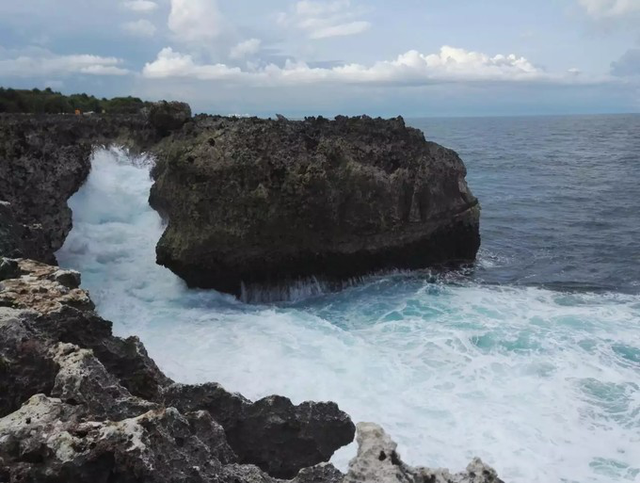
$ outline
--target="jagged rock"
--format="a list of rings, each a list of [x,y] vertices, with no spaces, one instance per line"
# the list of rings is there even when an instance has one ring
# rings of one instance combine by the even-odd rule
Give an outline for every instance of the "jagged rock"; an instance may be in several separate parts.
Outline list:
[[[161,135],[165,135],[173,131],[180,129],[185,123],[191,119],[191,110],[188,104],[181,102],[173,102],[161,101],[155,103],[150,107],[148,115],[150,123],[156,128]]]
[[[50,349],[51,356],[59,368],[51,391],[51,395],[60,399],[64,402],[74,405],[81,405],[94,419],[101,420],[107,419],[118,420],[132,417],[160,407],[156,404],[133,396],[105,368],[94,356],[92,351],[67,343],[59,343]]]
[[[306,402],[296,406],[287,398],[276,396],[267,397],[252,403],[240,395],[227,392],[219,384],[187,385],[175,384],[165,389],[165,404],[173,406],[184,412],[202,409],[207,410],[224,428],[230,445],[238,456],[241,463],[254,464],[271,475],[281,478],[292,478],[301,469],[329,460],[335,450],[353,441],[355,428],[349,417],[334,403]]]
[[[78,415],[79,407],[67,404],[58,399],[36,394],[19,410],[0,420],[0,456],[8,481],[15,482],[135,482],[190,482],[235,481],[231,479],[221,480],[222,465],[201,438],[203,427],[193,427],[183,415],[173,408],[152,410],[135,417],[116,421],[99,421],[84,420]]]
[[[17,260],[20,277],[0,282],[0,306],[7,306],[19,309],[11,312],[11,323],[5,322],[1,336],[9,336],[19,322],[23,336],[33,344],[62,342],[74,344],[82,348],[91,349],[97,358],[133,395],[157,401],[162,387],[171,383],[149,356],[137,337],[122,339],[113,336],[111,330],[112,324],[96,315],[91,309],[93,305],[87,292],[79,288],[71,289],[61,283],[75,280],[74,272],[62,271],[56,267],[29,260]],[[43,358],[46,351],[32,351]],[[19,365],[11,366],[17,370],[29,365]],[[16,344],[23,343],[15,336]]]
[[[20,317],[23,312],[10,308],[0,307],[0,417],[18,409],[23,402],[33,395],[39,393],[49,393],[53,387],[58,367],[48,354],[48,348],[26,324]]]
[[[168,220],[168,226],[157,246],[157,261],[183,278],[191,286],[210,288],[239,295],[243,283],[272,285],[312,276],[337,281],[384,268],[419,268],[438,263],[473,260],[479,247],[479,208],[465,181],[466,168],[455,152],[425,140],[421,131],[405,126],[403,119],[337,118],[334,122],[319,117],[296,121],[196,116],[188,133],[185,129],[165,139],[155,150],[159,159],[149,202]]]
[[[468,466],[466,471],[454,474],[445,469],[434,469],[423,467],[414,468],[404,463],[396,451],[397,445],[385,432],[381,427],[373,423],[358,423],[357,428],[357,435],[358,449],[357,456],[350,461],[348,471],[343,481],[345,483],[412,483],[416,482],[433,483],[504,483],[497,475],[494,469],[484,464],[479,458],[475,458]]]

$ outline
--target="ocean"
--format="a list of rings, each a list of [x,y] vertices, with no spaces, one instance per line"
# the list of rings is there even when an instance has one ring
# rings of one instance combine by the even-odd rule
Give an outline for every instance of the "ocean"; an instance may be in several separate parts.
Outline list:
[[[357,421],[377,421],[399,444],[399,454],[410,464],[461,469],[476,455],[495,467],[506,482],[520,483],[640,481],[640,152],[640,115],[554,117],[411,119],[407,123],[425,131],[427,138],[457,150],[467,166],[469,187],[481,202],[482,248],[475,266],[443,274],[427,270],[374,275],[336,294],[299,287],[290,301],[271,304],[247,304],[214,291],[190,290],[171,272],[155,264],[154,247],[163,229],[159,216],[148,205],[150,159],[116,148],[95,150],[90,178],[70,202],[75,226],[58,255],[61,266],[80,270],[100,314],[113,322],[116,335],[138,335],[161,368],[174,380],[187,383],[216,381],[253,399],[272,394],[286,395],[297,403],[306,400],[334,400]],[[356,451],[353,444],[338,451],[332,461],[343,470]]]

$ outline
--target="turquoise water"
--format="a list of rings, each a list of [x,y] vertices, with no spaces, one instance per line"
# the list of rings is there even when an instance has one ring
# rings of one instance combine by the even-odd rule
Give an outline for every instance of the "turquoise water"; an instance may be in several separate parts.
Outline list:
[[[163,229],[160,218],[146,204],[149,190],[148,161],[117,150],[96,152],[89,181],[70,201],[74,214],[74,228],[58,256],[62,265],[83,271],[83,286],[89,289],[101,315],[113,321],[117,335],[139,335],[152,356],[169,376],[181,382],[216,381],[253,399],[277,392],[299,402],[307,399],[334,400],[356,420],[380,422],[398,442],[400,453],[410,463],[461,469],[476,454],[496,467],[506,482],[582,482],[640,481],[640,298],[636,289],[639,278],[631,255],[619,266],[614,251],[628,246],[626,238],[634,229],[634,217],[627,215],[620,227],[616,236],[581,231],[581,215],[571,201],[559,206],[558,199],[577,187],[545,191],[546,197],[525,192],[540,181],[529,178],[518,185],[504,178],[521,176],[521,168],[513,167],[500,176],[496,160],[482,158],[483,149],[464,153],[474,136],[435,121],[437,126],[436,137],[454,133],[468,165],[470,184],[483,203],[483,250],[475,269],[443,275],[420,271],[371,277],[339,293],[319,294],[280,304],[248,305],[212,291],[189,290],[170,272],[154,264],[154,246]],[[353,445],[337,452],[333,461],[342,468],[355,452]],[[610,237],[607,253],[583,246]],[[635,195],[624,190],[612,203],[621,206]],[[523,198],[534,200],[527,209],[531,216],[522,221]],[[557,173],[552,182],[568,183],[569,178]],[[579,267],[577,261],[587,262],[594,258],[591,268]]]

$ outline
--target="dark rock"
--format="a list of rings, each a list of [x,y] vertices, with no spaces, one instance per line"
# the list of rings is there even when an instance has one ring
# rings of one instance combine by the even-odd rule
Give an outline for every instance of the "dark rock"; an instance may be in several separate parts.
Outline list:
[[[344,475],[330,463],[322,463],[315,466],[302,469],[292,481],[292,483],[340,483],[343,481]]]
[[[17,278],[22,274],[19,267],[18,261],[13,259],[8,258],[0,257],[0,282],[3,280]]]
[[[49,393],[53,387],[58,369],[57,365],[47,353],[48,348],[27,325],[21,318],[21,311],[4,307],[0,307],[0,418],[18,409],[22,403],[37,393]]]
[[[157,246],[157,261],[183,278],[191,286],[211,288],[239,295],[243,284],[272,285],[314,276],[336,281],[386,268],[419,268],[435,264],[473,260],[479,247],[479,205],[465,184],[466,168],[455,152],[425,140],[421,131],[406,127],[402,118],[388,120],[338,117],[334,122],[319,117],[296,121],[196,116],[191,133],[181,131],[165,139],[156,149],[159,159],[149,202],[168,220],[168,226]]]
[[[22,240],[24,233],[24,227],[15,220],[11,204],[4,201],[0,201],[0,256],[14,258],[18,258],[23,255],[22,250],[23,245]]]
[[[181,102],[173,102],[161,101],[153,104],[149,110],[149,121],[158,131],[161,135],[165,135],[171,132],[179,129],[187,122],[191,119],[191,110],[188,104]]]
[[[80,187],[90,170],[89,158],[91,147],[81,142],[78,135],[61,124],[54,122],[38,121],[26,115],[0,119],[0,194],[10,204],[14,220],[22,225],[22,241],[18,248],[22,256],[38,259],[50,263],[56,261],[52,253],[61,247],[71,227],[71,212],[66,203],[68,198]]]
[[[238,456],[241,463],[254,464],[273,476],[281,478],[290,478],[296,475],[300,469],[328,461],[336,450],[353,440],[355,428],[349,417],[334,403],[305,402],[296,406],[287,398],[276,396],[264,398],[253,403],[239,395],[227,392],[219,384],[189,385],[175,384],[165,390],[165,405],[175,407],[184,412],[196,410],[207,410],[224,428],[230,445]]]

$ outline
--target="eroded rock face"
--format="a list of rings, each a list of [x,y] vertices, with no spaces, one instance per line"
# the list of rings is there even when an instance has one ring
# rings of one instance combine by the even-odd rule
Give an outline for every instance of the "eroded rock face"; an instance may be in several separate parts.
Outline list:
[[[337,281],[382,268],[417,268],[439,263],[474,260],[479,244],[479,206],[465,183],[465,168],[457,153],[425,140],[421,131],[406,127],[402,118],[386,120],[363,117],[355,118],[338,117],[334,122],[319,117],[300,121],[199,117],[180,132],[165,139],[156,149],[160,160],[150,198],[151,204],[168,219],[168,226],[157,246],[157,262],[168,267],[192,285],[240,294],[242,283],[271,285],[315,275]]]

